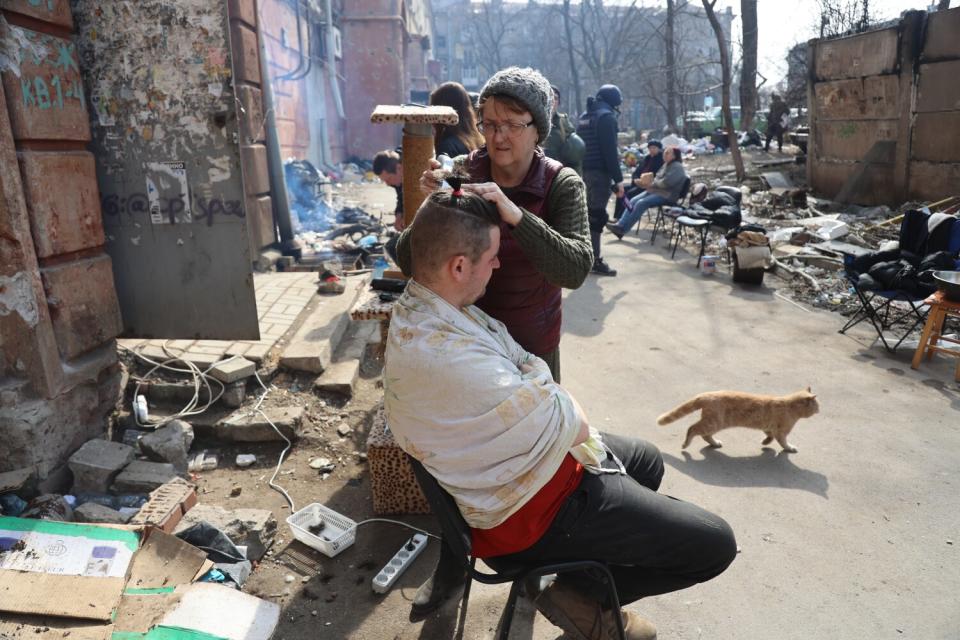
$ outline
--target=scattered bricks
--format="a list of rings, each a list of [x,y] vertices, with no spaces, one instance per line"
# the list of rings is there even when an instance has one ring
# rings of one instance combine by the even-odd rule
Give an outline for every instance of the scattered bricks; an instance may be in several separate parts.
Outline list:
[[[352,398],[354,388],[359,376],[359,360],[348,360],[332,364],[314,383],[315,390],[322,393],[330,393]]]
[[[252,376],[256,373],[256,363],[241,357],[237,357],[228,360],[211,368],[208,373],[219,381],[226,383],[231,383]]]
[[[139,439],[139,446],[141,450],[151,461],[172,463],[179,473],[187,471],[187,455],[194,438],[193,427],[188,423],[181,420],[174,420],[152,432],[142,435]]]
[[[111,488],[112,492],[117,494],[132,493],[146,493],[150,492],[176,477],[177,473],[175,468],[172,464],[137,460],[128,464],[117,476]]]
[[[105,343],[119,335],[122,325],[113,277],[110,258],[104,254],[96,257],[45,268],[41,271],[57,343],[62,357],[71,359]]]
[[[247,559],[257,561],[262,558],[273,541],[277,531],[277,522],[271,511],[259,509],[244,509],[228,510],[221,507],[204,504],[199,504],[183,517],[180,523],[175,527],[175,532],[180,532],[200,522],[206,522],[225,533],[235,545],[247,547]]]
[[[197,504],[197,497],[195,487],[181,478],[175,478],[151,492],[149,500],[129,522],[135,525],[150,525],[171,534],[184,515]]]
[[[74,476],[73,492],[106,493],[115,478],[134,458],[135,453],[133,448],[127,445],[98,439],[87,441],[69,458],[68,464]]]
[[[250,411],[245,409],[232,414],[215,427],[215,436],[220,440],[239,442],[280,441],[284,439],[270,426],[271,421],[287,438],[294,439],[299,437],[300,429],[305,411],[303,407],[273,407],[262,409],[263,413]]]
[[[95,168],[94,156],[87,152],[56,152],[20,151],[18,156],[23,177],[23,185],[31,221],[31,227],[38,257],[43,258],[100,246],[105,242]]]
[[[92,502],[87,502],[74,509],[74,522],[93,523],[126,524],[131,518],[111,508]]]

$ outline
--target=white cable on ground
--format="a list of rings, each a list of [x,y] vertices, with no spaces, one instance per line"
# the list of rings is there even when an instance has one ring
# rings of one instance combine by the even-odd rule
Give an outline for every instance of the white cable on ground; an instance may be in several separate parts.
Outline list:
[[[289,505],[291,513],[295,512],[294,502],[287,492],[280,486],[273,482],[279,472],[281,466],[285,456],[292,446],[292,443],[260,408],[261,404],[268,394],[269,390],[260,378],[257,372],[254,372],[254,376],[264,391],[257,402],[251,413],[259,413],[287,444],[280,456],[276,467],[273,474],[268,482],[269,486],[283,495]]]
[[[370,518],[357,523],[356,527],[373,522],[384,522],[403,526],[430,537],[440,540],[440,537],[427,531],[401,521],[383,518]]]

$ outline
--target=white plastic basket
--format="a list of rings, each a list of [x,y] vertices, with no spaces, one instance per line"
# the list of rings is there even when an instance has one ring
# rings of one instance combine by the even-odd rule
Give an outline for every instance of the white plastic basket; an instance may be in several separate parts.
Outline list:
[[[329,557],[333,557],[354,543],[356,535],[356,522],[318,503],[312,503],[289,516],[286,520],[292,531],[295,538],[307,545],[318,550]],[[310,528],[323,522],[324,528],[316,534],[309,532]]]

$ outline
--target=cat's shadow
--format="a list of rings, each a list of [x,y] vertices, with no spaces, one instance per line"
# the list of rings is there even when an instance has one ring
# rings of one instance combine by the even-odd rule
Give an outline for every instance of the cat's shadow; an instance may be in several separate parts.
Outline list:
[[[729,456],[721,449],[706,447],[700,450],[703,458],[697,458],[683,449],[681,458],[662,452],[664,462],[679,471],[705,484],[726,487],[776,487],[807,491],[828,499],[829,481],[825,475],[798,467],[793,460],[797,455],[764,447],[760,454],[752,456]]]

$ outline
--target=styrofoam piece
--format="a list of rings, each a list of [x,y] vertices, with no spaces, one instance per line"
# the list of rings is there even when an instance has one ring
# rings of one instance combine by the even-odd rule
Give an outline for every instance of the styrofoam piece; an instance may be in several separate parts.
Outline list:
[[[399,577],[421,552],[427,543],[427,536],[418,532],[403,545],[390,561],[372,580],[372,588],[377,593],[386,593],[393,585]]]
[[[333,557],[351,545],[355,542],[356,530],[356,522],[318,503],[312,503],[293,514],[286,519],[295,538],[307,545],[320,551],[329,557]],[[322,524],[323,528],[312,534],[309,529]]]

